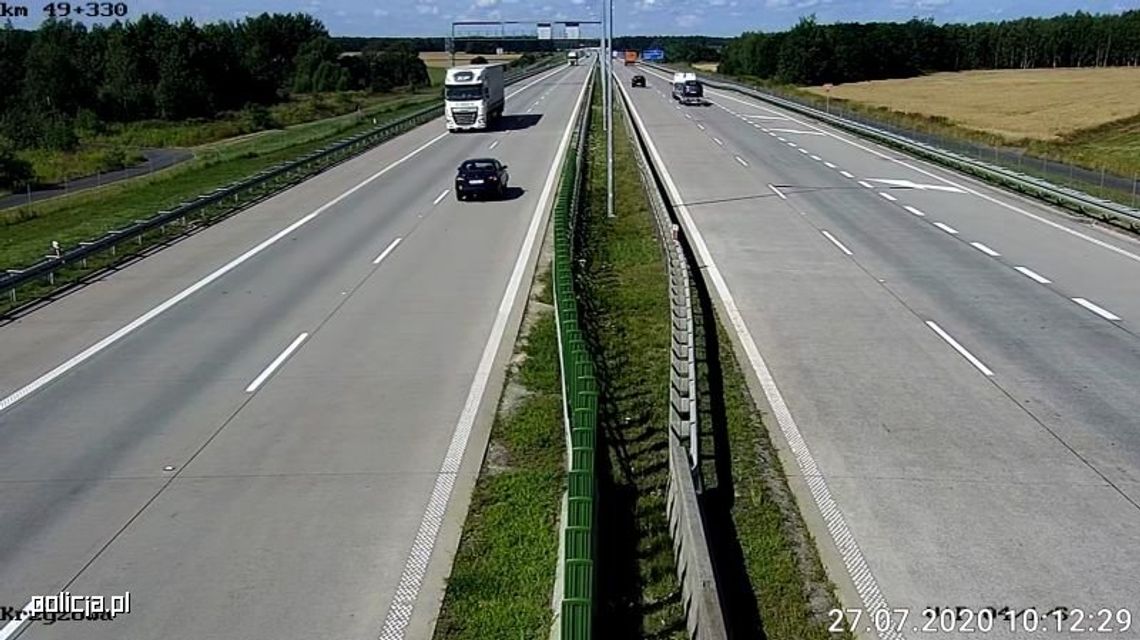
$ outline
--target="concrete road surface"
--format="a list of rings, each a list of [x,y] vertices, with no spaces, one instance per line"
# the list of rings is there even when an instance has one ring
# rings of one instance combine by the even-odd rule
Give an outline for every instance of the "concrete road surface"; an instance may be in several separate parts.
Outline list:
[[[917,638],[984,632],[982,608],[1040,613],[1043,620],[999,618],[985,637],[1076,637],[1081,627],[1108,630],[1117,638],[1140,637],[1140,242],[735,94],[711,90],[709,107],[683,107],[670,100],[668,78],[642,66],[649,88],[628,88],[634,70],[618,67],[618,75],[665,166],[682,213],[699,235],[698,250],[726,318],[734,324],[755,388],[769,406],[768,427],[781,435],[789,475],[846,607],[864,612],[857,629],[862,637]],[[967,607],[960,616],[934,617],[924,609]],[[870,611],[886,607],[879,622],[892,630],[878,633]],[[1044,615],[1059,606],[1075,610],[1067,619]]]
[[[106,622],[0,622],[0,639],[300,639],[427,638],[460,529],[550,202],[557,160],[587,75],[584,67],[563,68],[508,88],[507,117],[499,131],[449,135],[438,119],[0,329],[0,605],[21,609],[35,596],[59,593],[109,596],[131,592],[131,612]],[[456,167],[464,158],[495,156],[510,166],[512,192],[503,202],[458,202],[451,190]]]

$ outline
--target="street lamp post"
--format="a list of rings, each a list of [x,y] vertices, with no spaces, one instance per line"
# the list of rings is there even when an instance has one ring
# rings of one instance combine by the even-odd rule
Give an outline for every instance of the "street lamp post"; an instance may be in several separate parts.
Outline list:
[[[607,217],[614,217],[614,167],[613,144],[613,90],[613,35],[614,31],[613,16],[613,0],[603,0],[608,6],[607,14],[608,18],[608,34],[606,50],[606,69],[605,84],[608,88],[608,103],[605,107],[605,118],[608,123],[606,128],[607,138]]]

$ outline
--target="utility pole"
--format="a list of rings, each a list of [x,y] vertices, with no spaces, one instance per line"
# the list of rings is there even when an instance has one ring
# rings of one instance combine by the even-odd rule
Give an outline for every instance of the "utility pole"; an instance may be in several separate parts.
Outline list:
[[[606,70],[605,83],[608,88],[609,103],[605,107],[605,117],[608,123],[606,131],[607,138],[607,217],[614,217],[614,174],[613,133],[613,73],[612,67],[613,59],[613,36],[614,32],[613,15],[613,0],[604,0],[608,5],[608,35],[606,51]]]

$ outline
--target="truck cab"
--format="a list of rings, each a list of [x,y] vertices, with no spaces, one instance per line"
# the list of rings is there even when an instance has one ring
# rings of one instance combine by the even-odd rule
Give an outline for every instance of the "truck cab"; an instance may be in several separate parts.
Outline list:
[[[480,130],[489,128],[495,120],[502,115],[505,103],[504,88],[504,66],[499,64],[457,66],[447,70],[444,86],[445,117],[447,129],[451,132],[472,129]]]

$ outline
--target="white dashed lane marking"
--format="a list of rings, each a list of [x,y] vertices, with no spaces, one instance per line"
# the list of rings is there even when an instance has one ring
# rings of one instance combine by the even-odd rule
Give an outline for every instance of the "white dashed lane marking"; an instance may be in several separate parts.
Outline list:
[[[1019,266],[1014,269],[1040,284],[1051,284],[1050,280],[1028,268],[1029,267]]]
[[[1074,302],[1098,315],[1105,319],[1112,321],[1119,321],[1123,319],[1108,310],[1093,303],[1084,298],[1071,298]]]
[[[992,257],[999,257],[1001,254],[984,244],[979,242],[970,242],[971,246],[988,255]]]

